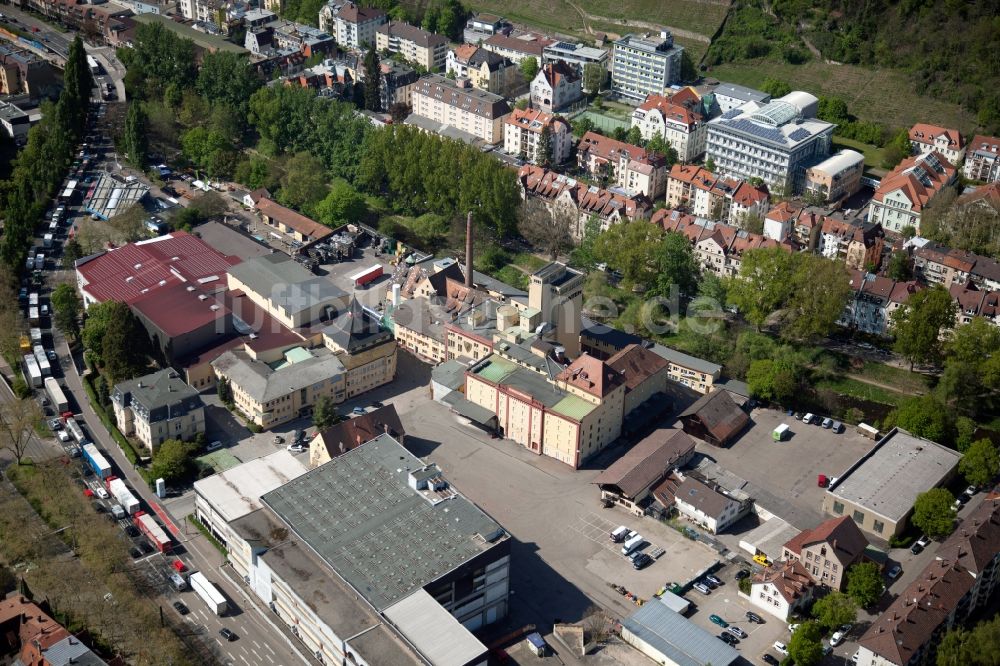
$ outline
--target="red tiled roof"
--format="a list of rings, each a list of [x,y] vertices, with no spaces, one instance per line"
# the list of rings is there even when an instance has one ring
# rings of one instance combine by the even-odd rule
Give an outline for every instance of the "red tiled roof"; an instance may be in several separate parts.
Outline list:
[[[580,76],[574,68],[564,61],[556,60],[546,64],[541,68],[541,72],[550,86],[554,88],[558,86],[560,79],[565,79],[571,83],[580,80]]]
[[[972,192],[964,194],[956,199],[955,206],[964,206],[981,201],[987,203],[996,211],[1000,213],[1000,182],[996,182],[978,187]]]
[[[231,311],[214,297],[193,286],[180,283],[175,283],[148,293],[132,302],[131,306],[154,324],[169,337],[173,338],[198,329],[214,321],[227,318]],[[221,326],[218,332],[225,333],[225,327]]]
[[[625,347],[606,361],[607,365],[614,370],[622,374],[625,380],[627,390],[632,391],[655,374],[668,367],[668,363],[664,358],[643,346],[638,344],[632,344]]]
[[[453,51],[457,60],[466,64],[472,56],[477,52],[480,47],[474,44],[463,44],[454,48]]]
[[[765,218],[781,222],[792,220],[796,220],[800,215],[804,209],[795,205],[791,202],[787,201],[783,201],[771,208],[765,216]]]
[[[337,15],[341,18],[348,22],[355,23],[360,23],[386,16],[385,12],[380,9],[372,7],[358,7],[354,2],[349,2],[342,7]]]
[[[909,131],[909,137],[911,141],[920,143],[933,145],[936,138],[940,136],[946,137],[949,143],[949,147],[956,150],[960,149],[964,144],[961,134],[956,130],[923,123],[916,123]]]
[[[588,185],[553,171],[534,165],[526,164],[519,169],[518,177],[525,192],[549,201],[554,200],[566,191],[583,213],[595,215],[602,219],[607,219],[617,211],[630,219],[643,216],[652,206],[650,200],[643,195],[631,197]]]
[[[557,375],[556,379],[601,399],[625,382],[624,377],[617,371],[611,368],[604,362],[584,353]]]
[[[536,33],[526,32],[528,33],[513,33],[509,35],[498,33],[485,40],[484,45],[494,46],[498,48],[536,56],[540,61],[544,47],[554,43],[554,41]]]
[[[837,553],[841,561],[849,564],[860,558],[869,544],[867,540],[851,517],[844,516],[839,518],[833,518],[825,521],[813,529],[803,531],[784,544],[784,548],[799,556],[803,548],[819,542],[824,542],[830,545]]]
[[[886,194],[898,190],[902,190],[911,204],[913,211],[921,211],[939,191],[943,189],[955,177],[956,169],[946,159],[935,151],[929,153],[906,158],[887,175],[882,180],[874,195],[876,201],[882,202]],[[926,175],[927,183],[921,182],[920,173]],[[932,164],[933,160],[938,163],[937,168]]]
[[[789,604],[793,604],[811,589],[814,585],[813,581],[801,563],[796,560],[791,560],[783,562],[778,562],[755,575],[752,580],[754,584],[770,583],[776,590]]]
[[[319,439],[331,458],[335,458],[383,434],[389,434],[399,440],[403,440],[405,432],[394,406],[390,404],[367,413],[344,420],[319,433],[314,437]]]
[[[114,300],[130,304],[145,294],[164,286],[181,283],[192,283],[206,289],[225,284],[226,270],[240,262],[239,257],[225,256],[195,236],[179,231],[152,240],[129,244],[106,252],[79,265],[77,270],[87,284],[82,288],[98,302]]]
[[[570,125],[565,119],[560,116],[554,116],[537,109],[514,109],[504,120],[505,124],[513,125],[531,131],[541,133],[543,127],[554,123],[562,124],[568,131]]]
[[[333,234],[333,229],[279,204],[268,198],[261,198],[256,205],[257,210],[267,217],[277,221],[312,240],[318,240]]]
[[[974,574],[979,575],[985,571],[1000,551],[1000,494],[994,491],[968,516],[962,520],[954,532],[946,539],[937,552],[937,558],[954,561]]]
[[[666,118],[687,125],[690,130],[704,119],[702,114],[690,107],[697,103],[697,99],[692,103],[685,104],[678,98],[680,93],[670,97],[650,93],[638,108],[645,111],[656,111]]]
[[[622,155],[635,162],[654,164],[658,166],[664,165],[665,157],[659,153],[648,151],[640,147],[620,141],[592,132],[587,132],[581,139],[577,148],[579,154],[591,154],[600,159],[617,162]]]

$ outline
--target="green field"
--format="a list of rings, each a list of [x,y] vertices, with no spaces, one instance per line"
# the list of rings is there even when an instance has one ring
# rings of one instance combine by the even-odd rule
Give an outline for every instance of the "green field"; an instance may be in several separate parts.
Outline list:
[[[892,128],[912,126],[915,122],[927,122],[930,118],[937,124],[958,129],[966,134],[976,125],[974,116],[957,105],[933,99],[916,93],[904,73],[892,70],[876,70],[850,65],[835,65],[814,61],[799,65],[765,59],[719,65],[712,68],[707,74],[713,78],[758,88],[768,76],[786,81],[794,89],[801,89],[816,95],[836,95],[845,100],[851,113],[861,119],[881,123]]]
[[[906,399],[906,395],[849,378],[840,378],[833,380],[821,380],[815,384],[815,388],[831,390],[839,394],[886,405],[897,406]]]
[[[864,155],[866,167],[870,170],[874,170],[884,174],[885,170],[882,165],[884,154],[884,149],[873,145],[837,136],[833,136],[832,142],[834,150],[846,148],[858,151]]]

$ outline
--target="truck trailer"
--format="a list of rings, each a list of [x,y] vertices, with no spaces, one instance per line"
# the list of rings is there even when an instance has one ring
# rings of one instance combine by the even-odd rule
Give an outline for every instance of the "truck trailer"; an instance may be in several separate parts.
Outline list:
[[[65,427],[67,431],[80,446],[82,446],[89,443],[82,429],[73,417],[65,418]]]
[[[58,382],[54,377],[49,377],[44,380],[45,389],[49,398],[56,413],[60,414],[68,411],[68,402],[63,391]]]
[[[200,572],[195,572],[190,575],[188,582],[191,587],[216,615],[221,616],[227,611],[227,603],[225,598],[213,584]]]
[[[52,375],[51,366],[44,348],[40,343],[33,346],[33,352],[39,367],[41,373],[43,377],[48,377]]]
[[[164,530],[149,514],[139,511],[133,517],[133,521],[136,527],[145,534],[160,553],[166,553],[172,549],[170,538]]]
[[[87,463],[99,478],[104,479],[110,477],[112,473],[112,467],[93,443],[82,444],[82,456]]]
[[[34,354],[25,354],[23,358],[23,362],[26,382],[33,388],[41,388],[43,385],[43,377],[37,361]]]
[[[118,502],[122,507],[126,514],[132,515],[139,511],[139,502],[123,481],[116,477],[112,476],[106,478],[106,483],[108,491]]]
[[[383,275],[383,269],[381,265],[376,265],[355,274],[350,277],[356,287],[361,287],[378,278]]]

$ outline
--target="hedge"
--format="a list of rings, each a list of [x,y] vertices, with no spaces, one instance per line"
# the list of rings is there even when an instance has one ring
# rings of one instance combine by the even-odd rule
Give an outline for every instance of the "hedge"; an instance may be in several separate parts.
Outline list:
[[[228,553],[224,545],[215,538],[204,524],[194,514],[190,514],[186,517],[190,523],[195,526],[222,555],[228,558]]]
[[[140,458],[138,453],[130,442],[119,430],[97,398],[96,392],[93,386],[91,375],[82,377],[84,387],[93,408],[103,424],[129,460],[147,483],[151,483],[149,473],[145,468],[139,467]]]

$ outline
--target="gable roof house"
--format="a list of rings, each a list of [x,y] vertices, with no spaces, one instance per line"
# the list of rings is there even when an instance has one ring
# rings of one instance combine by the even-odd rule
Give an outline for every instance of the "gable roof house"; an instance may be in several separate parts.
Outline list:
[[[390,404],[364,414],[345,419],[317,433],[310,442],[309,467],[315,468],[383,434],[387,434],[401,444],[405,444],[405,431],[394,406]]]
[[[935,150],[912,157],[906,158],[883,178],[875,192],[868,221],[882,224],[883,228],[898,233],[907,227],[913,227],[919,236],[921,215],[924,209],[934,198],[955,181],[957,170],[946,158]]]
[[[982,181],[989,183],[1000,181],[1000,138],[976,135],[969,144],[963,169],[963,173],[967,179]]]
[[[600,488],[601,498],[618,504],[638,516],[642,516],[649,502],[653,488],[659,484],[674,470],[684,466],[691,460],[695,451],[695,442],[680,429],[659,428],[637,444],[595,478],[593,482]]]
[[[755,606],[786,622],[796,612],[808,605],[813,597],[815,586],[812,579],[798,559],[776,563],[753,576],[751,580],[750,600]]]
[[[715,446],[726,446],[736,438],[751,422],[749,415],[738,406],[728,391],[712,391],[698,400],[679,415],[684,431],[692,436],[703,440]]]
[[[951,166],[959,166],[966,153],[966,146],[963,138],[958,130],[922,123],[918,123],[909,129],[909,138],[915,152],[919,155],[937,152],[950,162]]]
[[[574,67],[560,60],[555,60],[547,63],[541,67],[530,85],[530,98],[532,107],[548,113],[558,112],[569,106],[574,104],[583,98],[582,83],[582,77]]]
[[[591,132],[587,132],[580,140],[577,149],[578,166],[594,178],[606,177],[621,187],[633,192],[640,193],[654,199],[665,193],[667,169],[665,155]]]
[[[869,544],[865,536],[849,516],[826,520],[815,528],[803,531],[783,545],[783,560],[797,560],[816,584],[823,585],[836,590],[843,590],[846,584],[846,573],[849,567],[861,561]]]

